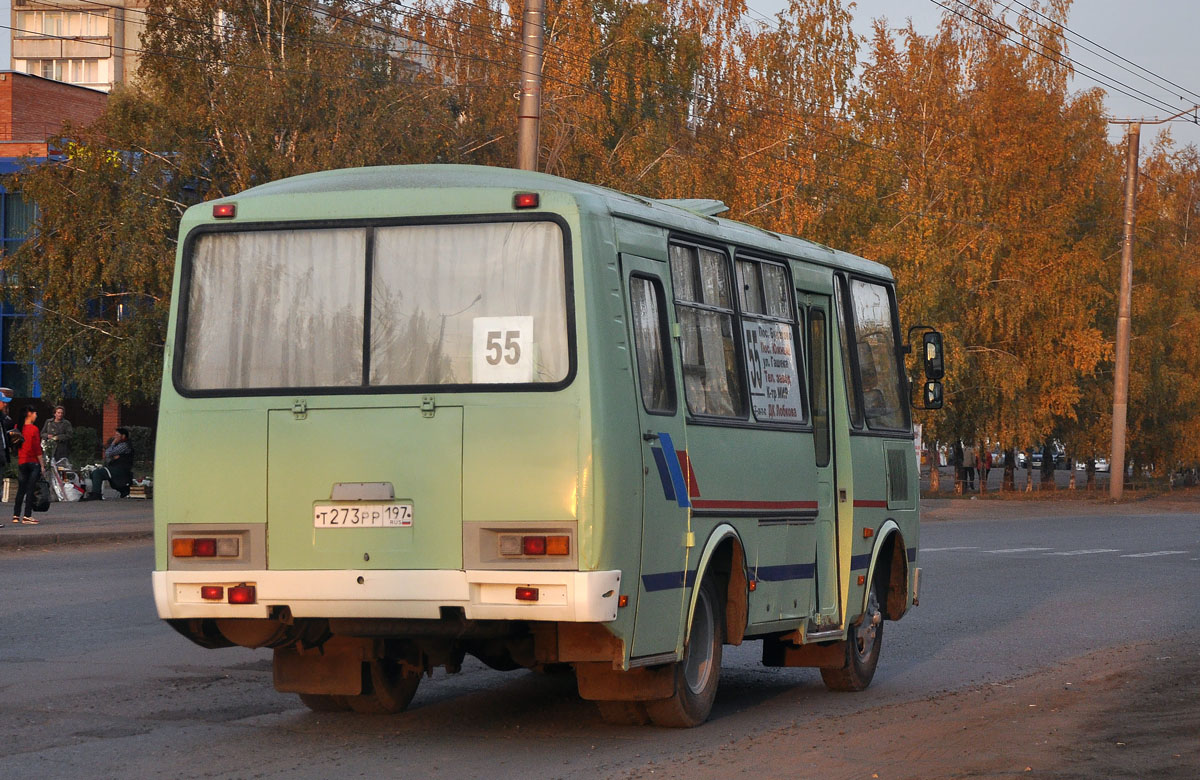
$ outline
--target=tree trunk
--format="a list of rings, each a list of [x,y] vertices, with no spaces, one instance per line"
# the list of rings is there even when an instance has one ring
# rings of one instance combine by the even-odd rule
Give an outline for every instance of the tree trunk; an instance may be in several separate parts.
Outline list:
[[[1002,486],[1002,490],[1008,492],[1015,492],[1015,450],[1010,447],[1004,451],[1004,474]]]
[[[1042,448],[1042,462],[1040,472],[1040,476],[1039,489],[1048,490],[1056,490],[1054,451],[1047,445]]]
[[[964,460],[961,442],[956,442],[953,449],[953,456],[952,460],[955,476],[955,495],[962,495],[964,491]]]
[[[937,445],[933,444],[930,448],[930,453],[929,457],[930,463],[930,491],[935,494],[940,492],[940,482],[939,451]]]
[[[1086,463],[1086,490],[1096,490],[1096,483],[1095,458],[1089,457]]]
[[[1067,463],[1069,471],[1069,490],[1076,490],[1076,471],[1075,464],[1073,459],[1068,459]]]
[[[1033,471],[1032,458],[1027,455],[1026,463],[1027,479],[1025,487],[1025,492],[1031,492],[1033,489]]]

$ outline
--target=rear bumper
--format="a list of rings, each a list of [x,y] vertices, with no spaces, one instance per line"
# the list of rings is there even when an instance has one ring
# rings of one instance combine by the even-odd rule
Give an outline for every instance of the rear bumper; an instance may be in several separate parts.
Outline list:
[[[293,617],[416,618],[435,619],[441,617],[440,607],[463,607],[466,619],[584,622],[606,622],[615,619],[620,591],[620,572],[524,571],[411,571],[355,570],[311,571],[153,571],[152,580],[158,617],[165,619],[210,618],[267,618],[271,607],[287,605]],[[257,604],[238,605],[202,600],[199,594],[201,585],[222,585],[227,587],[245,583],[256,586]],[[516,601],[515,593],[517,586],[538,588],[538,601]]]

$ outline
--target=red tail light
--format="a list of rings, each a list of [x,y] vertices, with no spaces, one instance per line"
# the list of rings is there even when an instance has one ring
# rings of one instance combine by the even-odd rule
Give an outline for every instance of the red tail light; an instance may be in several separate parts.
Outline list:
[[[538,601],[539,596],[539,592],[538,588],[530,587],[517,587],[515,591],[515,596],[516,600],[527,601]]]
[[[199,557],[212,557],[216,556],[216,540],[212,538],[199,538],[194,540],[194,556]]]
[[[545,536],[523,536],[522,545],[523,554],[528,555],[546,555],[547,540]]]
[[[233,604],[252,604],[256,603],[256,589],[254,585],[241,585],[230,587],[228,591],[228,603]]]
[[[202,586],[200,593],[203,600],[217,601],[224,599],[224,586]]]

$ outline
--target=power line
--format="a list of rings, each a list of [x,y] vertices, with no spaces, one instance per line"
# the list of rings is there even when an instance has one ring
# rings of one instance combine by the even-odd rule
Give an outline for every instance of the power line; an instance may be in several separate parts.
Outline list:
[[[1196,99],[1200,99],[1200,94],[1192,91],[1182,86],[1139,65],[1081,34],[1072,30],[1065,25],[1054,21],[1034,8],[1027,5],[1019,0],[1013,0],[1016,4],[1045,19],[1061,26],[1064,31],[1077,38],[1099,48],[1103,51],[1144,72],[1163,82],[1191,95]],[[1149,83],[1154,83],[1134,72],[1122,67],[1122,69],[1132,74],[1138,76]],[[1086,48],[1087,47],[1080,46],[1086,50],[1097,53]],[[1106,59],[1106,61],[1113,62]]]
[[[1019,40],[1011,39],[1008,34],[989,27],[979,19],[965,14],[939,0],[929,0],[949,12],[984,29],[1001,38],[1047,60],[1059,65],[1070,64],[1083,71],[1082,75],[1101,85],[1158,110],[1172,110],[1171,107],[1148,94],[1080,63],[1068,56],[1056,51],[1055,56],[1033,48]],[[1048,51],[1054,51],[1021,31],[962,0],[952,0],[973,13],[983,17],[1028,40]],[[1132,90],[1136,95],[1126,90]]]

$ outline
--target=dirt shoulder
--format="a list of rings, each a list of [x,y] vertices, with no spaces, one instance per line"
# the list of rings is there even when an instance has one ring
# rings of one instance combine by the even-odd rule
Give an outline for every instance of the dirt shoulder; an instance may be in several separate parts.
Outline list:
[[[1033,494],[1013,493],[997,493],[973,497],[933,498],[923,497],[921,503],[921,521],[938,521],[942,520],[1089,515],[1130,516],[1152,514],[1200,513],[1200,488],[1186,488],[1163,493],[1141,494],[1129,491],[1121,502],[1113,502],[1103,494],[1083,491],[1045,491]]]
[[[689,758],[645,765],[626,776],[709,778],[737,777],[908,780],[935,780],[941,778],[1053,778],[1063,780],[1154,777],[1158,780],[1196,780],[1200,769],[1200,636],[1185,636],[1169,643],[1147,643],[1094,653],[1031,676],[911,703],[870,709],[848,716],[804,722],[748,740],[739,740]]]

